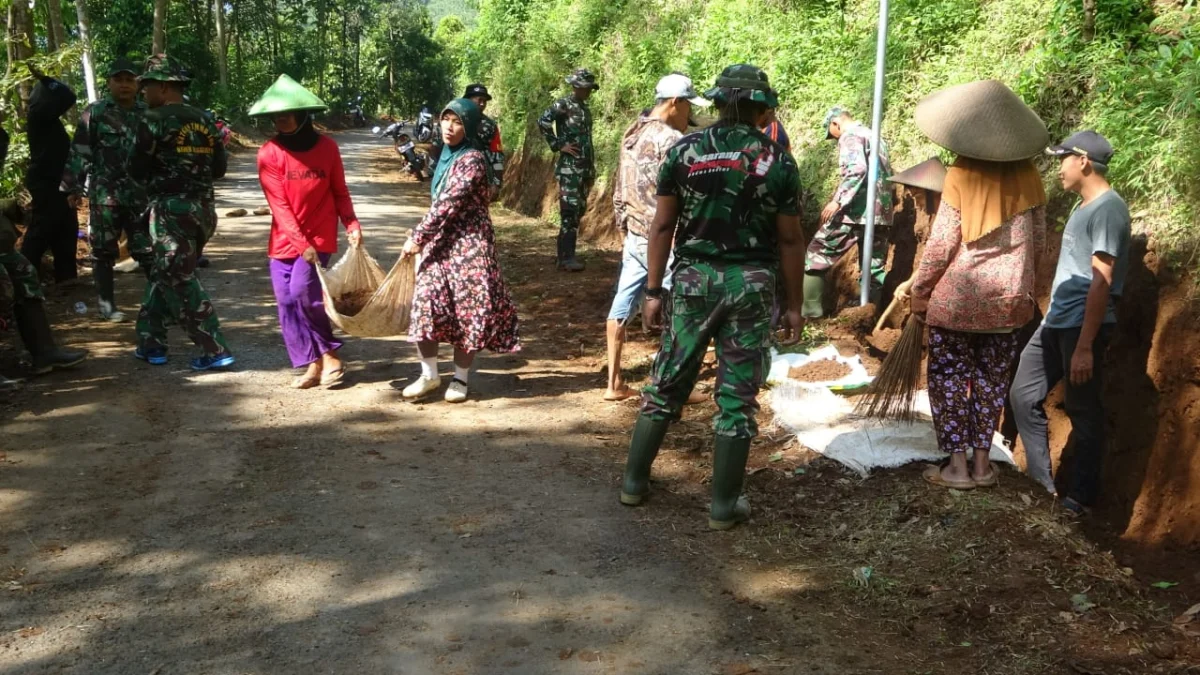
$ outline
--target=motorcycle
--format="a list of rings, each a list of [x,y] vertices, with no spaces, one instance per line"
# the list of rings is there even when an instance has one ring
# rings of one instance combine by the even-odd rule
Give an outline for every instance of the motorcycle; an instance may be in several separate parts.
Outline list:
[[[416,128],[416,138],[418,142],[427,143],[432,141],[434,129],[433,124],[433,112],[424,107],[418,114]]]
[[[362,106],[364,95],[358,95],[351,104],[348,109],[353,126],[357,128],[365,127],[367,121]]]
[[[415,144],[407,133],[398,132],[393,136],[395,151],[405,160],[405,168],[420,182],[424,182],[428,177],[428,160],[425,154],[417,149]]]

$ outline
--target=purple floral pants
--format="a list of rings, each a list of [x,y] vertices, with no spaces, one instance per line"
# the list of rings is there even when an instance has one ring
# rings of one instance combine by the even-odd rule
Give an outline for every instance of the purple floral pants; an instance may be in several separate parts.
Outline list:
[[[1012,373],[1018,354],[1019,341],[1017,333],[989,334],[964,332],[929,326],[928,388],[939,449],[951,453],[965,452],[969,449],[989,450],[1008,395]]]

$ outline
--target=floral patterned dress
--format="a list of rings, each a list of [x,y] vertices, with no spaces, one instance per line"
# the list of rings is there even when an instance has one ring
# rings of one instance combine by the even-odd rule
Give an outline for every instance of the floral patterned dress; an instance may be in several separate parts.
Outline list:
[[[511,352],[519,350],[518,315],[502,275],[496,255],[494,233],[489,213],[490,190],[486,160],[482,152],[471,150],[462,155],[448,170],[445,185],[423,220],[413,231],[412,238],[421,248],[421,257],[416,277],[409,340],[448,343],[463,351],[473,352],[485,349],[495,352]]]

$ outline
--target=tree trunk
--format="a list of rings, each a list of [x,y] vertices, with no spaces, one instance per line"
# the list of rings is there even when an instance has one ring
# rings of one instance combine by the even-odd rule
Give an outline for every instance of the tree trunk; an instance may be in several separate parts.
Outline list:
[[[98,100],[96,85],[96,80],[92,47],[90,39],[90,24],[87,13],[86,0],[75,0],[80,38],[83,46],[82,64],[89,103]]]
[[[45,11],[41,11],[37,9],[38,4],[34,3],[34,10],[37,14],[36,19],[42,20],[46,28],[45,35],[47,46],[47,53],[52,54],[58,51],[60,45],[55,36],[49,15],[49,6],[54,3],[43,1],[41,4],[45,7]]]
[[[228,39],[225,28],[224,9],[224,0],[214,0],[218,69],[219,67],[219,82],[221,90],[226,90],[229,84],[228,53]]]
[[[154,4],[153,21],[152,54],[159,54],[165,53],[166,47],[165,24],[168,4],[168,0],[155,0]]]
[[[10,3],[7,16],[8,30],[8,74],[22,79],[17,89],[20,101],[19,114],[23,118],[28,107],[28,102],[32,87],[30,81],[24,78],[27,74],[23,61],[33,56],[34,52],[32,45],[32,19],[28,5],[23,2],[18,1]],[[20,70],[14,73],[15,68]]]
[[[62,13],[61,0],[47,0],[47,5],[49,20],[48,40],[52,46],[52,51],[65,46],[67,42],[67,38],[64,26]]]
[[[1096,5],[1096,0],[1083,0],[1083,14],[1084,12],[1082,31],[1082,37],[1085,42],[1090,42],[1094,39],[1095,33]]]

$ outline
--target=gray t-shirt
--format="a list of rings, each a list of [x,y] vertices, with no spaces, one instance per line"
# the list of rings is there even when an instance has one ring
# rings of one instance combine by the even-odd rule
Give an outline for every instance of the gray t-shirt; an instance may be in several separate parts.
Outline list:
[[[1124,281],[1129,264],[1128,256],[1131,233],[1131,218],[1127,204],[1116,191],[1110,189],[1089,203],[1076,209],[1069,218],[1063,236],[1061,250],[1051,293],[1051,302],[1043,324],[1051,328],[1075,328],[1083,326],[1087,297],[1093,277],[1092,258],[1095,253],[1105,253],[1115,258],[1109,302],[1103,323],[1116,323],[1115,303],[1122,293]]]

